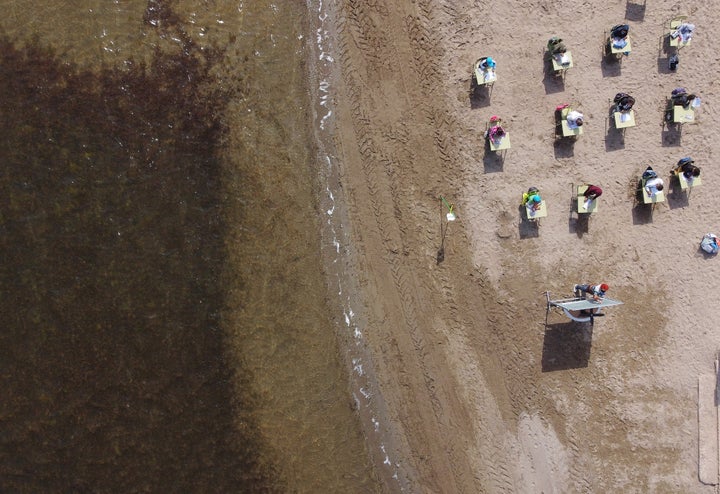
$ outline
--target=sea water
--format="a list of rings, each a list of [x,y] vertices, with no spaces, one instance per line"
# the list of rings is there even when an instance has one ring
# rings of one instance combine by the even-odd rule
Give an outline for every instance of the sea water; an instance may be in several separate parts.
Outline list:
[[[94,0],[39,2],[4,0],[0,25],[0,143],[0,254],[0,314],[0,492],[383,492],[370,458],[383,443],[367,444],[356,411],[368,397],[348,386],[348,370],[338,351],[339,327],[361,338],[350,304],[337,308],[327,289],[341,284],[330,281],[323,260],[342,244],[342,235],[327,234],[334,209],[332,191],[319,177],[331,173],[332,157],[318,152],[315,131],[324,129],[333,115],[321,97],[330,90],[328,80],[308,89],[310,48],[320,47],[323,35],[307,15],[322,16],[322,5],[293,1],[186,1]],[[354,375],[364,376],[362,356],[351,356]]]

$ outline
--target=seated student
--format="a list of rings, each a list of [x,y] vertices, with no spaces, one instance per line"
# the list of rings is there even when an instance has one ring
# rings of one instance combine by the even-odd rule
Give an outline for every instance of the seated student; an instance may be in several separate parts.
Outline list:
[[[522,202],[521,204],[526,206],[533,210],[539,209],[541,205],[542,199],[539,192],[539,189],[535,187],[530,187],[526,193],[523,193]]]
[[[565,54],[567,50],[561,38],[554,36],[548,41],[547,48],[551,55],[555,56],[556,55],[560,55]]]
[[[671,94],[671,99],[673,106],[682,106],[687,109],[697,98],[696,94],[688,93],[686,89],[682,87],[673,90]]]
[[[622,48],[626,46],[628,42],[627,38],[629,31],[629,25],[624,24],[622,25],[617,25],[612,28],[610,34],[610,42],[613,48],[617,49]]]
[[[577,284],[574,288],[574,292],[576,297],[584,297],[588,295],[592,297],[593,301],[600,302],[605,296],[606,292],[610,287],[605,283],[592,285],[588,284]]]
[[[680,38],[680,43],[686,43],[690,41],[694,32],[695,28],[695,24],[683,22],[678,26],[671,33],[672,38]]]
[[[481,58],[478,65],[480,70],[485,71],[494,70],[496,66],[496,63],[492,57],[484,57],[482,58]]]
[[[682,173],[686,179],[690,180],[700,175],[700,168],[694,165],[694,160],[690,157],[684,157],[678,161],[677,166],[673,169],[673,173],[677,175]]]
[[[649,165],[641,177],[644,181],[644,187],[647,193],[651,196],[655,195],[664,189],[664,183],[662,179],[658,177],[656,172],[652,169]]]
[[[624,93],[617,93],[614,99],[615,106],[615,110],[622,112],[627,112],[631,110],[635,102],[634,98],[628,94]]]
[[[584,118],[583,114],[575,110],[570,110],[566,117],[567,123],[569,128],[574,129],[581,127],[584,123]]]
[[[486,132],[486,138],[496,143],[500,142],[506,133],[502,126],[498,123],[489,128]]]
[[[591,201],[601,196],[603,192],[601,188],[595,185],[589,185],[587,189],[585,191],[583,195],[587,200]]]

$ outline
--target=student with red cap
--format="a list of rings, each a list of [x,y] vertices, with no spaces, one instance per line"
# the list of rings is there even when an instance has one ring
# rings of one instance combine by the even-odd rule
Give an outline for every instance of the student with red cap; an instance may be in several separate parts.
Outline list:
[[[599,302],[604,298],[605,294],[609,287],[605,282],[604,283],[592,285],[588,284],[579,284],[575,285],[574,289],[576,297],[583,297],[587,295],[591,295],[594,301]]]

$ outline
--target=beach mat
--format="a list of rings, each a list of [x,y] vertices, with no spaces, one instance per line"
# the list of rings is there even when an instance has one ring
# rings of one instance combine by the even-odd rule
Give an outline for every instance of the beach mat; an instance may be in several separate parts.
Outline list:
[[[718,416],[715,401],[716,386],[717,378],[715,374],[699,375],[698,386],[698,417],[699,425],[698,429],[699,437],[698,445],[699,449],[698,475],[701,482],[715,486],[718,482]]]

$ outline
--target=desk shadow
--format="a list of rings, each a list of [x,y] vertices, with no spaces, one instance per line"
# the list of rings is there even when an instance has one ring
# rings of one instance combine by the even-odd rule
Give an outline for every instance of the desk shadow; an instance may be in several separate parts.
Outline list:
[[[662,129],[661,134],[661,142],[663,147],[675,147],[681,145],[682,131],[682,124],[671,123],[665,122]]]
[[[574,156],[574,145],[576,141],[576,137],[563,137],[561,134],[558,138],[557,134],[553,145],[554,151],[554,155],[556,159],[565,158],[570,158]]]
[[[543,74],[544,72],[543,82],[546,94],[552,94],[565,91],[565,84],[564,75],[559,75],[554,72],[552,65],[552,60],[547,56],[543,56]]]
[[[607,125],[607,130],[605,138],[605,146],[606,152],[610,152],[618,150],[621,150],[625,148],[625,133],[621,129],[617,129],[609,119]]]
[[[657,57],[657,70],[659,74],[672,74],[677,72],[677,68],[675,71],[671,70],[669,65],[670,56],[664,57]]]
[[[670,190],[667,196],[668,205],[671,209],[675,209],[687,207],[689,204],[690,193],[692,189],[688,189],[688,191],[683,190],[677,177],[672,175],[669,181],[670,183]]]
[[[475,81],[471,76],[469,96],[471,110],[490,106],[493,85],[478,85]]]
[[[618,77],[622,75],[622,59],[618,59],[614,54],[609,54],[605,53],[601,61],[601,69],[603,77]]]
[[[485,150],[483,158],[484,173],[495,173],[503,171],[504,159],[504,155],[497,152],[490,151],[486,140],[485,146]]]
[[[644,20],[646,9],[646,0],[642,3],[631,2],[630,0],[626,1],[626,10],[625,19],[630,21],[639,22],[645,21]]]
[[[646,205],[643,201],[644,199],[642,191],[642,181],[638,180],[636,184],[635,199],[635,203],[632,210],[633,224],[636,225],[641,225],[648,224],[653,222],[653,214],[656,204],[650,203]]]
[[[573,321],[546,325],[544,337],[541,363],[543,372],[548,372],[587,367],[591,353],[593,326],[589,323],[581,323]]]
[[[526,207],[522,204],[518,206],[518,209],[520,220],[518,225],[519,235],[521,239],[531,238],[535,238],[539,237],[539,221],[532,221],[527,218],[526,211]]]
[[[644,204],[641,199],[633,208],[632,212],[633,220],[633,225],[640,225],[649,224],[653,222],[653,204]]]
[[[569,232],[574,233],[579,237],[577,238],[582,238],[584,234],[589,233],[589,225],[591,214],[587,213],[579,213],[576,215],[570,215],[569,220]]]

